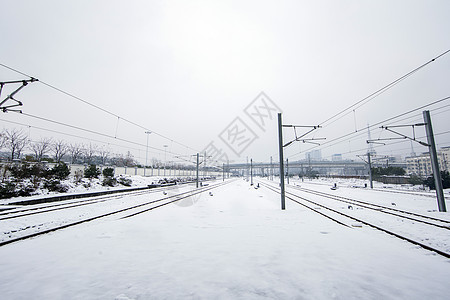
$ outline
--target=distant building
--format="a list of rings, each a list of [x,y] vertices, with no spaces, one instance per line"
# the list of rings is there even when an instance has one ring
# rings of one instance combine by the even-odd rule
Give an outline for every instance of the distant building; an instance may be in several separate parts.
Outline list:
[[[307,161],[322,161],[321,150],[313,150],[311,151],[306,153],[305,157]]]
[[[332,161],[342,161],[342,154],[333,154],[332,157]]]
[[[417,175],[422,177],[431,175],[433,172],[432,170],[430,154],[428,152],[412,157],[405,157],[406,163],[406,170],[407,174]],[[450,147],[446,147],[440,149],[437,154],[440,171],[450,171],[449,157],[450,159]]]

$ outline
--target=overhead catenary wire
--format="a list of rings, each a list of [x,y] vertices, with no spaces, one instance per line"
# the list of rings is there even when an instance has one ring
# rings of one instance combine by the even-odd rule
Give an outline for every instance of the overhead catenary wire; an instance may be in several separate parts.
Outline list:
[[[73,94],[63,90],[55,86],[40,79],[38,82],[65,95],[97,109],[105,113],[113,116],[137,127],[142,129],[146,131],[151,131],[152,133],[172,142],[191,150],[196,152],[200,152],[199,151],[182,143],[176,141],[172,139],[153,130],[147,128],[141,125],[126,118],[120,116],[108,110],[79,97]],[[8,66],[0,62],[0,66],[22,75],[32,78],[36,78],[35,76],[31,76],[14,68]]]
[[[41,127],[22,123],[9,120],[0,119],[1,122],[4,122],[13,124],[25,127],[32,129],[35,129],[50,132],[73,137],[92,142],[94,142],[110,146],[114,146],[124,148],[130,150],[142,151],[144,149],[140,148],[135,148],[123,145],[112,143],[85,137],[86,136],[81,136],[68,133]],[[160,154],[163,152],[159,151],[160,152],[153,151],[149,151],[149,153]],[[133,156],[137,159],[142,159],[143,157],[139,156]],[[30,142],[34,143],[38,143],[41,141],[36,141],[30,140]],[[110,152],[115,155],[121,155],[118,153]],[[173,158],[178,158],[178,156],[174,155]]]
[[[445,55],[450,52],[450,48],[432,59],[409,72],[386,85],[367,96],[353,104],[335,114],[319,124],[320,126],[324,127],[329,125],[333,123],[349,113],[356,110],[376,97],[380,95],[396,85],[408,77]],[[329,122],[329,124],[325,124]]]
[[[33,118],[48,122],[59,125],[86,132],[97,135],[117,140],[136,145],[143,147],[145,149],[147,145],[132,141],[123,138],[115,137],[111,135],[84,128],[77,126],[65,123],[34,115],[26,113],[20,113],[20,115],[22,115]],[[148,147],[148,148],[156,150],[160,153],[164,152],[164,150],[155,147],[149,146]],[[174,155],[179,155],[179,153],[177,153],[170,151],[165,151],[169,154]]]
[[[133,148],[131,147],[118,144],[107,142],[100,140],[84,137],[86,136],[81,136],[60,131],[50,129],[32,125],[22,123],[9,120],[0,119],[0,121],[9,123],[17,125],[40,130],[49,132],[63,135],[81,139],[89,141],[103,144],[108,145],[120,147],[127,149],[136,150],[138,151],[142,149],[139,148]],[[148,151],[151,153],[153,153],[158,154],[162,152],[158,152]]]
[[[395,120],[402,117],[424,109],[431,106],[441,103],[450,99],[450,95],[446,97],[442,98],[416,108],[386,119],[371,125],[365,128],[371,129]],[[361,135],[365,133],[361,131],[352,131],[336,138],[330,140],[320,145],[314,146],[310,148],[296,153],[289,156],[288,158],[294,157],[298,155],[319,147],[326,148],[322,146],[328,145],[332,146],[347,140],[349,139],[345,139],[356,134]]]

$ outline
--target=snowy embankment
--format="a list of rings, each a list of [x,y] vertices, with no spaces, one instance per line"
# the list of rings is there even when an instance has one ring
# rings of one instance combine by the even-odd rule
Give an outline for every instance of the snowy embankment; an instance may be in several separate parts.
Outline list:
[[[149,185],[157,184],[171,177],[155,176],[148,176],[146,177],[138,175],[120,175],[115,178],[120,178],[131,181],[130,186],[127,186],[119,184],[113,187],[102,185],[103,177],[90,179],[84,178],[80,182],[76,183],[72,175],[66,180],[61,181],[61,184],[68,187],[68,191],[64,193],[50,192],[48,190],[41,188],[34,191],[35,195],[24,197],[15,197],[4,199],[0,199],[0,205],[5,205],[11,203],[19,202],[29,200],[40,199],[54,196],[69,195],[76,195],[95,192],[119,190],[130,189],[138,187],[146,187]]]
[[[170,205],[127,219],[110,218],[74,227],[37,238],[0,247],[0,288],[5,299],[390,299],[446,299],[450,291],[447,279],[450,275],[449,260],[368,227],[350,228],[339,225],[292,202],[288,202],[286,211],[281,211],[279,195],[264,188],[255,189],[242,179],[203,195],[193,201]]]

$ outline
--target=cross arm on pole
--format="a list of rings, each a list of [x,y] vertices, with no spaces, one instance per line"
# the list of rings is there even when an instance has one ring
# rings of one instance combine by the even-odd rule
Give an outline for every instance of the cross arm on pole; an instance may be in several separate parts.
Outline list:
[[[23,105],[22,102],[14,98],[15,95],[29,83],[32,82],[38,81],[38,79],[34,78],[32,78],[28,80],[12,81],[0,82],[0,96],[3,89],[4,85],[8,84],[12,84],[21,83],[23,84],[19,87],[9,95],[3,100],[0,103],[0,109],[4,112],[13,111],[17,111],[21,113],[21,110],[13,110],[10,108],[21,106]],[[9,100],[16,102],[13,104],[3,106]]]
[[[283,145],[283,148],[288,146],[297,141],[300,141],[304,143],[309,143],[319,145],[321,145],[317,143],[311,141],[318,140],[324,140],[327,138],[319,138],[303,139],[303,137],[304,137],[315,130],[319,128],[321,128],[321,126],[311,126],[293,125],[282,125],[282,127],[291,128],[295,129],[294,130],[295,139]],[[296,128],[310,128],[310,130],[303,134],[299,136],[297,134]]]
[[[422,141],[416,139],[415,132],[415,127],[420,126],[424,126],[427,124],[425,123],[417,123],[419,124],[408,125],[384,126],[379,127],[388,131],[401,137],[391,138],[385,138],[370,140],[365,141],[368,143],[376,143],[383,144],[385,143],[380,143],[377,141],[384,141],[395,140],[408,139],[412,141],[414,141],[424,146],[428,147],[430,145],[429,144]],[[403,127],[412,127],[413,133],[413,137],[410,137],[406,135],[391,129],[392,128],[400,128]]]

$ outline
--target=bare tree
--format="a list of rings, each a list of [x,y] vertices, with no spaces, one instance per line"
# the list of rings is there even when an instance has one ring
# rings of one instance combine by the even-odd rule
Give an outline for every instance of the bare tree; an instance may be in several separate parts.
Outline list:
[[[35,159],[40,162],[45,154],[49,152],[51,143],[51,138],[41,138],[41,140],[37,142],[34,142],[30,143],[30,147],[29,148],[33,151],[35,155]]]
[[[152,166],[155,168],[159,168],[163,165],[162,164],[158,159],[154,158],[152,160]]]
[[[10,130],[6,129],[5,128],[4,132],[6,139],[5,146],[9,149],[10,153],[10,157],[12,161],[16,158],[20,158],[21,153],[23,149],[24,149],[28,142],[28,135],[21,130],[18,130],[14,128]]]
[[[76,162],[81,156],[83,153],[83,146],[79,144],[73,143],[75,144],[70,144],[68,147],[68,151],[70,154],[71,158],[71,162],[72,164]]]
[[[127,155],[124,159],[124,165],[128,167],[131,167],[136,165],[133,155],[128,150]]]
[[[104,165],[110,154],[110,150],[107,147],[103,146],[98,150],[98,153],[100,157],[102,165]]]
[[[90,143],[89,146],[85,147],[84,147],[83,151],[84,155],[85,158],[87,163],[90,164],[92,163],[94,157],[97,152],[97,145]]]
[[[67,144],[62,140],[57,140],[57,141],[53,143],[53,149],[52,149],[55,159],[55,161],[59,163],[64,155],[69,151]]]
[[[0,131],[0,149],[4,147],[6,143],[6,134],[4,132],[5,130],[3,129],[1,133]]]

